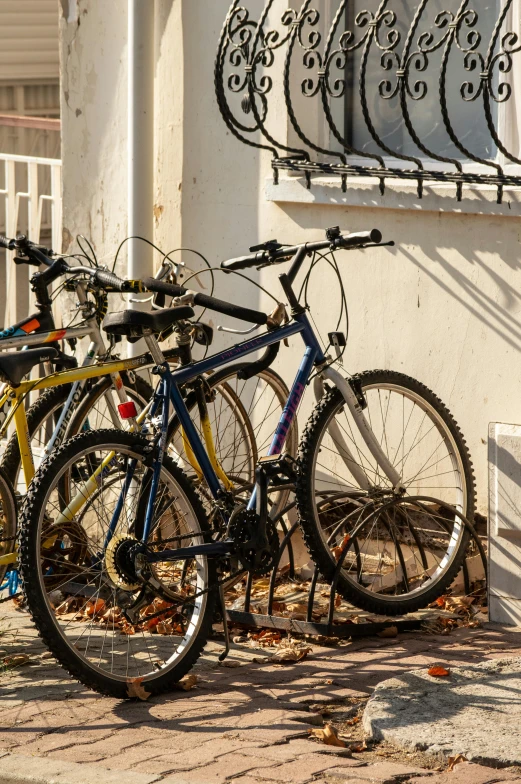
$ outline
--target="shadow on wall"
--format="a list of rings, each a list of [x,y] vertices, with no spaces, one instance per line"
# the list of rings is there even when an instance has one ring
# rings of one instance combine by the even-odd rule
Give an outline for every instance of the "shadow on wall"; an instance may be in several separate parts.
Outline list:
[[[336,222],[352,231],[360,231],[376,226],[382,230],[385,239],[394,239],[397,247],[385,249],[398,261],[406,261],[442,291],[441,306],[453,303],[470,314],[515,350],[521,352],[521,281],[518,287],[512,281],[521,268],[521,247],[518,220],[493,216],[424,211],[413,214],[404,210],[375,209],[365,208],[333,209],[331,205],[308,205],[280,204],[290,221],[306,230],[310,227],[310,209],[315,216],[315,224],[321,228]],[[408,275],[402,268],[397,271],[395,267],[390,274]],[[457,202],[453,198],[448,208],[458,209]],[[473,279],[480,278],[482,286]]]

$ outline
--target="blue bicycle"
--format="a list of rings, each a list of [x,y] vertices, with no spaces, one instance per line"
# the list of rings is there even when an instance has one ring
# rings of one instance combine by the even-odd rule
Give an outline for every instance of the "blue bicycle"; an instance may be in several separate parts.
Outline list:
[[[153,313],[129,311],[108,315],[103,324],[107,334],[146,339],[159,382],[141,433],[106,430],[81,434],[63,445],[43,463],[28,492],[22,514],[20,564],[29,609],[42,638],[63,666],[89,688],[121,698],[166,691],[193,667],[205,645],[219,608],[226,631],[225,590],[247,572],[262,576],[271,570],[279,549],[278,518],[271,513],[270,491],[295,488],[302,532],[325,580],[334,580],[345,599],[369,610],[397,614],[426,605],[445,590],[462,564],[469,538],[460,513],[472,515],[474,500],[472,468],[464,442],[452,416],[434,394],[417,381],[391,371],[373,371],[346,378],[323,349],[294,285],[306,257],[342,249],[371,247],[382,242],[378,230],[343,236],[337,228],[326,231],[326,240],[289,247],[270,242],[249,255],[222,263],[224,270],[235,270],[292,260],[289,271],[278,276],[292,315],[288,321],[280,305],[270,315],[152,279],[143,282],[149,290],[173,297],[174,307]],[[233,492],[200,435],[184,402],[187,389],[197,389],[203,374],[299,334],[304,343],[303,357],[267,454],[257,461],[254,487],[248,498]],[[197,362],[180,359],[180,366],[172,372],[155,337],[173,326],[182,347],[195,304],[268,328],[261,334]],[[191,481],[166,451],[170,403],[175,410],[183,435],[208,488],[205,506]],[[303,435],[297,463],[283,452],[285,440],[304,392],[312,377],[318,402]],[[340,350],[344,336],[334,332],[330,342]],[[205,421],[203,394],[198,414]]]

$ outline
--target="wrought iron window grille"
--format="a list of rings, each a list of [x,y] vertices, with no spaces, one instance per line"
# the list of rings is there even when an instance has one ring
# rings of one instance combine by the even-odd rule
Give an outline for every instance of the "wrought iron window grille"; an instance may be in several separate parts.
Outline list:
[[[521,134],[515,127],[515,104],[521,104],[521,43],[519,33],[508,26],[521,28],[519,0],[497,0],[497,6],[486,6],[486,0],[456,0],[453,10],[438,10],[437,0],[420,0],[404,5],[410,12],[405,20],[391,7],[398,0],[381,0],[375,10],[357,10],[357,0],[336,0],[336,9],[331,13],[331,0],[304,1],[298,10],[291,8],[276,16],[277,0],[265,0],[261,15],[254,19],[250,9],[233,0],[223,27],[215,64],[215,89],[221,115],[232,134],[245,144],[271,152],[275,183],[281,170],[304,173],[308,189],[314,175],[338,176],[345,192],[350,177],[376,177],[382,194],[389,179],[414,181],[421,199],[425,182],[454,183],[457,200],[462,199],[463,185],[491,185],[497,187],[497,202],[501,204],[504,187],[521,187],[520,158],[511,139]],[[364,138],[360,147],[348,126],[356,113]],[[438,113],[438,119],[432,120],[434,131],[419,128],[419,119]],[[281,105],[285,112],[285,127],[292,135],[283,143],[280,138]],[[392,105],[395,130],[385,123],[385,111]],[[434,135],[445,137],[445,147],[431,143]],[[404,143],[396,145],[396,127]],[[310,129],[305,118],[313,117]],[[418,112],[425,106],[425,116]]]

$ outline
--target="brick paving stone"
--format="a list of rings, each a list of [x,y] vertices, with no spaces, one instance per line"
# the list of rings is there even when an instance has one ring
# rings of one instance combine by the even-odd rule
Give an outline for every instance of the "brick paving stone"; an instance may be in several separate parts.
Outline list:
[[[49,760],[62,761],[90,764],[101,763],[107,758],[107,753],[95,752],[91,751],[89,747],[83,745],[81,746],[74,746],[52,751],[45,755],[45,759]]]
[[[250,771],[255,767],[258,770],[278,767],[272,761],[264,760],[259,760],[255,761],[251,758],[238,754],[230,754],[209,765],[193,769],[188,772],[183,772],[180,774],[183,780],[190,784],[224,784],[229,779],[233,779],[241,773],[248,773],[252,775]],[[162,784],[168,784],[168,777],[162,781]]]
[[[426,784],[426,780],[431,784],[430,771],[425,770],[390,762],[378,762],[359,768],[357,768],[353,775],[367,784],[396,784],[397,782],[406,780],[415,776],[418,783]],[[328,770],[328,775],[343,779],[349,780],[349,771],[343,767],[337,766]],[[451,779],[447,784],[454,784]],[[430,778],[425,779],[426,775]]]
[[[270,779],[279,782],[286,782],[290,784],[303,784],[314,779],[317,774],[325,772],[333,768],[349,771],[357,767],[348,759],[336,759],[331,756],[311,753],[302,756],[273,768],[264,769],[256,768],[250,771],[249,775],[263,782]]]
[[[281,762],[289,761],[305,754],[315,753],[324,754],[335,757],[349,758],[349,762],[350,766],[359,766],[365,763],[356,760],[351,757],[351,751],[347,748],[335,747],[317,743],[305,738],[291,741],[287,743],[274,746],[266,746],[260,747],[254,750],[243,750],[241,753],[251,756],[258,756]]]
[[[157,749],[152,748],[143,743],[127,748],[122,753],[115,753],[116,749],[112,754],[107,754],[103,759],[103,765],[109,769],[125,771],[130,769],[135,770],[138,764],[141,770],[145,770],[148,762],[157,759]],[[175,755],[172,754],[169,767],[165,769],[168,771],[176,769],[175,759]],[[151,772],[148,768],[145,772]]]
[[[260,744],[252,741],[245,741],[240,738],[231,739],[219,736],[179,753],[174,742],[163,745],[163,754],[159,757],[155,744],[148,743],[143,745],[143,752],[154,748],[156,761],[164,765],[170,760],[170,768],[174,768],[180,771],[187,771],[197,767],[208,765],[227,755],[237,752],[241,754],[254,757],[259,754],[264,757],[261,753]],[[197,749],[197,754],[194,758],[194,749]]]
[[[363,779],[359,777],[359,771],[357,770],[350,771],[346,769],[338,768],[329,768],[325,774],[326,778],[327,784],[344,784],[348,781],[348,784],[369,784],[372,779],[365,778]],[[379,780],[374,780],[375,784],[381,784]],[[397,784],[396,779],[394,779],[392,784]]]
[[[521,782],[521,778],[518,773],[513,772],[503,769],[495,769],[478,765],[470,762],[464,762],[455,766],[453,771],[449,773],[443,773],[434,775],[428,779],[428,784],[492,784],[496,782]],[[425,780],[412,777],[410,784],[426,784]]]
[[[112,736],[112,732],[106,729],[97,731],[90,729],[87,738],[83,732],[65,732],[59,731],[50,733],[37,738],[35,741],[23,745],[24,754],[33,755],[43,754],[73,745],[85,745],[90,744],[96,740],[104,740]]]

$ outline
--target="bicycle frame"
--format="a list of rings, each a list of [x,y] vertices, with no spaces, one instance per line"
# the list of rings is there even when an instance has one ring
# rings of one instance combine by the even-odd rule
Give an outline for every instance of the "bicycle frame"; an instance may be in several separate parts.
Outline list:
[[[315,367],[326,377],[330,377],[343,393],[368,446],[395,487],[400,488],[400,478],[382,450],[364,417],[354,391],[338,372],[328,366],[328,359],[324,353],[304,311],[295,315],[291,323],[244,342],[200,361],[173,371],[164,363],[154,338],[146,337],[147,344],[161,372],[161,384],[150,413],[153,417],[162,401],[162,415],[158,457],[153,464],[153,473],[143,531],[142,540],[145,544],[151,531],[153,510],[166,442],[169,409],[168,400],[172,403],[186,438],[214,499],[218,502],[225,493],[212,461],[204,447],[178,387],[194,379],[202,373],[217,369],[234,359],[238,359],[296,334],[301,334],[305,347],[304,353],[287,401],[280,418],[268,451],[269,456],[280,454],[306,386]],[[146,559],[149,563],[188,559],[200,554],[216,557],[233,553],[233,542],[219,541],[173,550],[166,549],[156,553],[146,553]],[[99,480],[115,458],[114,453],[110,453],[80,490],[59,518],[70,519],[99,486]],[[131,461],[125,483],[109,527],[106,543],[107,545],[116,529],[127,491],[131,483],[136,461]],[[247,505],[251,510],[260,502],[254,489]]]
[[[91,314],[87,316],[85,323],[82,327],[27,333],[53,323],[52,318],[46,311],[41,314],[33,314],[19,324],[0,332],[0,349],[24,348],[58,341],[64,339],[78,339],[89,335],[91,340],[88,350],[84,358],[82,366],[86,367],[92,365],[97,355],[105,351],[104,341],[95,315]],[[75,383],[64,406],[51,438],[45,449],[45,455],[49,455],[53,448],[60,444],[73,413],[75,406],[83,391],[86,378],[82,378]],[[87,300],[84,282],[80,281],[76,286],[76,293],[78,297],[80,309],[86,306]],[[114,427],[118,427],[119,422],[118,415],[110,394],[106,400]],[[7,424],[11,421],[9,417],[2,422],[0,414],[0,438],[4,435]],[[121,379],[115,374],[113,381],[116,391],[121,387]],[[8,386],[4,383],[0,388],[0,394],[5,395]],[[0,400],[0,413],[6,401],[4,395]]]

